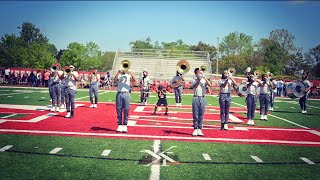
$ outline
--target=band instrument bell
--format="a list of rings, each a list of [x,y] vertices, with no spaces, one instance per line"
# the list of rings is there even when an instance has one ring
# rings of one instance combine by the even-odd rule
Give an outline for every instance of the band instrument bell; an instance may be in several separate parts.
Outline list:
[[[188,61],[184,60],[180,60],[177,64],[176,66],[176,70],[181,74],[185,74],[189,72],[188,71],[190,70],[190,63],[189,65]]]
[[[128,71],[130,68],[130,61],[128,60],[123,60],[121,63],[121,67],[125,70],[123,71]]]
[[[228,69],[228,73],[230,74],[231,77],[234,73],[235,74],[236,71],[235,68],[231,67]]]

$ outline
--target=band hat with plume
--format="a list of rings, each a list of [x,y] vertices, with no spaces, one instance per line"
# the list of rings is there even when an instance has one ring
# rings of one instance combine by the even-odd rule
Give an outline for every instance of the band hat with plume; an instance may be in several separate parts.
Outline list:
[[[75,66],[71,65],[70,64],[69,68],[75,68]]]

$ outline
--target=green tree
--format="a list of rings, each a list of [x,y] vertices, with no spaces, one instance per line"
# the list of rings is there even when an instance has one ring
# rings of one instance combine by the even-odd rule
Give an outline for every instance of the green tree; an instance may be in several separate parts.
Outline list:
[[[103,64],[102,65],[103,68],[102,69],[103,71],[107,71],[112,69],[115,55],[117,53],[113,52],[105,52],[103,55],[102,60]]]
[[[175,42],[163,42],[161,43],[163,48],[163,49],[168,50],[183,50],[185,51],[190,49],[190,46],[184,43],[182,39],[179,39]]]
[[[12,35],[5,34],[2,38],[1,36],[0,47],[0,66],[9,67],[18,67],[21,65],[22,61],[22,57],[24,54],[24,49],[23,42],[21,38],[16,36],[17,35],[11,34]]]
[[[100,49],[98,45],[93,42],[90,42],[85,45],[75,42],[71,43],[67,46],[68,50],[64,51],[61,57],[61,65],[63,66],[72,64],[73,65],[79,70],[86,70],[99,69],[99,71],[102,67],[102,57]]]
[[[289,31],[285,29],[276,29],[272,31],[271,30],[269,37],[269,39],[274,41],[278,43],[282,49],[283,48],[287,53],[291,53],[295,54],[297,50],[297,48],[294,44],[295,37]]]
[[[26,44],[29,44],[34,42],[41,43],[48,43],[48,41],[49,41],[47,37],[41,33],[39,28],[38,28],[33,24],[29,22],[23,22],[21,27],[18,28],[21,28],[20,36]]]
[[[149,37],[145,40],[138,40],[130,42],[129,45],[131,46],[131,50],[140,49],[153,49],[154,47],[151,42],[151,38]]]
[[[258,52],[263,58],[263,62],[265,63],[261,64],[266,67],[268,69],[274,74],[277,75],[283,74],[284,70],[285,72],[285,68],[287,61],[287,52],[281,47],[279,43],[273,40],[267,39],[262,38],[262,40],[261,38],[257,47],[258,51]]]
[[[312,74],[315,76],[320,77],[320,44],[315,47],[310,49],[306,54],[305,52],[305,57],[308,65],[312,68]]]
[[[245,33],[232,32],[225,36],[219,46],[220,49],[219,50],[222,54],[223,56],[238,55],[251,55],[254,49],[253,46],[253,40],[252,36],[244,34]]]
[[[196,45],[191,45],[190,48],[191,51],[205,51],[209,52],[211,60],[212,59],[214,59],[215,58],[217,54],[217,50],[216,47],[209,44],[204,43],[201,41]]]

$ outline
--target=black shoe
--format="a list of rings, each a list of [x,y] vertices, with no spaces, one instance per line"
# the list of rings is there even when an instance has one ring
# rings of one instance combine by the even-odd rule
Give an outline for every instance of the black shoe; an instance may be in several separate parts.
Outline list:
[[[71,111],[71,115],[70,118],[73,118],[74,117],[74,113],[75,112]]]
[[[224,128],[224,124],[222,123],[221,122],[221,126],[220,130],[226,130]]]
[[[152,113],[151,115],[156,115],[156,113]]]
[[[168,113],[163,114],[167,116],[168,116]]]

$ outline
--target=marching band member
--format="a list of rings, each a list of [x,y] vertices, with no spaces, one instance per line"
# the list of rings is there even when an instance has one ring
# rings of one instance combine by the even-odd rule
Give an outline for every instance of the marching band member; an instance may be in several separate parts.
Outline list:
[[[93,108],[97,108],[98,98],[98,89],[100,80],[100,76],[97,72],[97,70],[93,70],[91,74],[89,76],[90,87],[89,88],[89,93],[91,105],[88,107]],[[93,95],[95,99],[94,103],[93,101]]]
[[[140,90],[141,92],[140,97],[141,101],[141,105],[146,105],[147,101],[148,96],[149,97],[151,82],[150,78],[148,77],[148,73],[145,69],[145,71],[143,71],[143,75],[140,80]]]
[[[235,89],[237,85],[233,78],[232,78],[227,70],[224,70],[223,74],[222,75],[221,80],[219,80],[218,84],[220,88],[219,98],[220,112],[221,126],[221,130],[228,130],[229,111],[232,98],[230,93],[231,89],[231,87],[232,85]]]
[[[261,80],[262,81],[258,80],[257,81],[260,87],[259,99],[260,103],[260,115],[261,115],[260,119],[263,120],[268,120],[267,116],[268,114],[268,108],[270,99],[270,95],[272,87],[273,87],[271,82],[269,80],[267,76],[267,74],[263,74]]]
[[[207,85],[210,87],[211,87],[211,83],[204,77],[199,68],[196,68],[194,71],[196,78],[197,79],[194,79],[192,83],[192,87],[194,91],[194,95],[192,103],[193,123],[194,131],[192,134],[192,136],[204,136],[203,131],[202,133],[203,115],[204,117],[206,103],[205,98],[206,87]]]
[[[66,106],[67,112],[65,118],[72,118],[74,117],[75,109],[75,98],[77,91],[77,86],[76,82],[79,81],[80,81],[80,77],[79,77],[77,72],[73,70],[76,68],[72,65],[70,65],[68,70],[67,68],[66,70],[66,74],[62,74],[61,79],[65,79],[66,88],[65,89]]]
[[[250,125],[255,125],[254,122],[254,116],[256,105],[256,94],[258,83],[257,84],[256,79],[253,75],[249,74],[247,78],[248,78],[247,91],[246,103],[247,105],[247,120],[248,118],[247,124]]]
[[[272,76],[270,79],[272,86],[273,87],[269,90],[271,91],[270,96],[270,109],[268,110],[273,111],[274,109],[273,110],[274,104],[274,102],[275,96],[277,92],[277,82]]]
[[[116,75],[115,74],[114,80],[117,84],[116,106],[116,107],[118,122],[118,127],[116,131],[119,132],[123,132],[127,133],[127,127],[129,112],[130,108],[131,92],[130,81],[134,81],[137,85],[138,83],[136,79],[132,73],[128,71],[126,71],[122,68],[121,67]],[[122,111],[124,115],[123,120],[122,117]]]
[[[154,111],[152,115],[156,115],[157,107],[163,105],[165,106],[166,110],[164,115],[168,115],[168,106],[166,96],[166,88],[160,85],[158,89],[158,98],[159,98],[155,106]]]
[[[63,73],[63,72],[59,70],[60,65],[59,64],[55,64],[57,65],[52,66],[51,71],[50,78],[51,76],[51,88],[50,88],[52,100],[52,107],[50,111],[60,112],[60,108],[61,93],[61,89],[60,85],[61,81],[60,77]]]
[[[306,88],[305,91],[305,95],[299,99],[299,103],[303,114],[307,114],[307,99],[309,95],[310,87],[311,89],[311,84],[309,80],[308,79],[309,74],[307,73],[305,74],[304,74],[301,78]]]
[[[172,86],[174,87],[174,91],[175,95],[176,106],[181,106],[182,95],[183,85],[184,84],[178,82],[184,81],[184,78],[182,74],[180,74],[177,70],[176,75],[177,76],[174,76],[171,82]]]
[[[66,108],[65,97],[66,93],[65,92],[66,89],[65,80],[64,78],[62,79],[61,80],[61,105],[60,107],[61,109],[64,108],[62,109]],[[68,66],[64,66],[63,70],[62,68],[64,74],[66,74],[66,71],[65,73],[66,69],[70,68]]]

